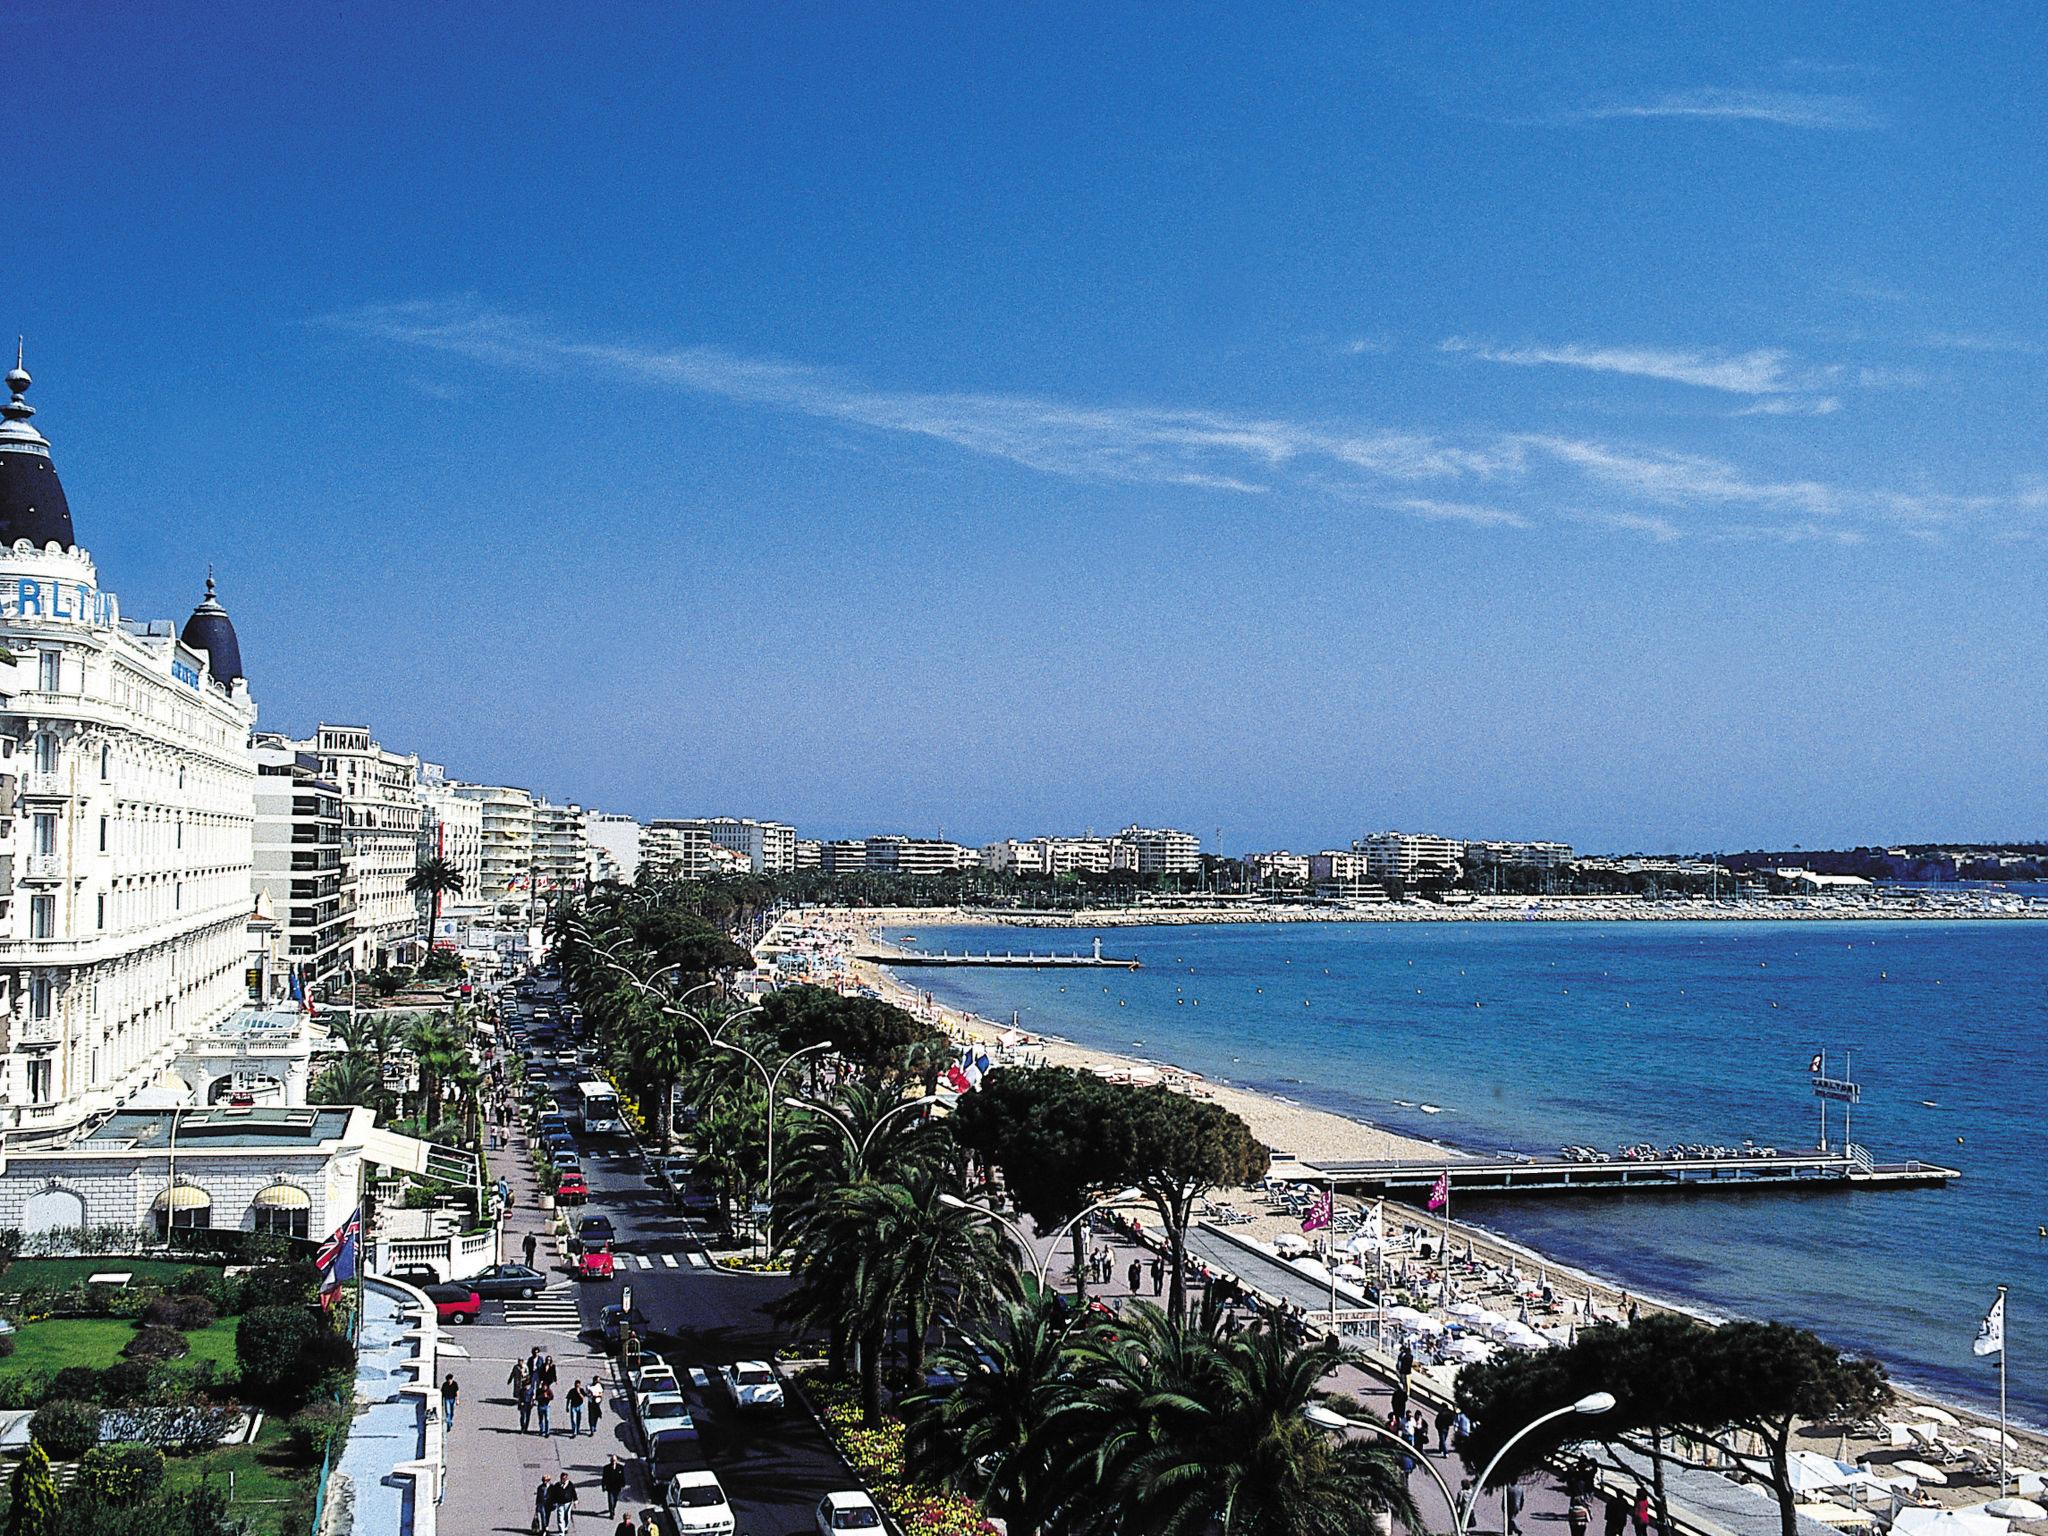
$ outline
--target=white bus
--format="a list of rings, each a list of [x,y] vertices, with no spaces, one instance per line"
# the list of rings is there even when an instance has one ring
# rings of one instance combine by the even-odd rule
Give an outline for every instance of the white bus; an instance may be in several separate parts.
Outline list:
[[[594,1135],[614,1135],[623,1132],[624,1126],[615,1092],[608,1084],[600,1081],[587,1081],[577,1085],[575,1091],[584,1133]]]

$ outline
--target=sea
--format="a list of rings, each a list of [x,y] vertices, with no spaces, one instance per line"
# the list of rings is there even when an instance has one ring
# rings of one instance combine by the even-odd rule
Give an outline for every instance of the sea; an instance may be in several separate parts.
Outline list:
[[[946,1003],[1090,1047],[1144,1057],[1474,1152],[1557,1153],[1562,1146],[1693,1143],[1813,1148],[1821,1128],[1808,1068],[1824,1050],[1830,1074],[1860,1083],[1852,1134],[1880,1162],[1919,1157],[1963,1170],[1947,1189],[1467,1200],[1452,1213],[1577,1268],[1708,1315],[1778,1320],[1812,1328],[1841,1347],[1881,1358],[1897,1379],[1948,1400],[1996,1410],[1997,1366],[1970,1348],[1998,1285],[2008,1285],[2009,1396],[2013,1420],[2048,1427],[2048,1280],[2048,1172],[2038,1095],[2048,1083],[2048,922],[1764,921],[1346,923],[1101,929],[1105,954],[1140,959],[1138,971],[915,968],[898,974]],[[1092,931],[971,927],[914,929],[921,949],[1085,951]],[[1828,1106],[1830,1142],[1842,1138],[1842,1105]]]

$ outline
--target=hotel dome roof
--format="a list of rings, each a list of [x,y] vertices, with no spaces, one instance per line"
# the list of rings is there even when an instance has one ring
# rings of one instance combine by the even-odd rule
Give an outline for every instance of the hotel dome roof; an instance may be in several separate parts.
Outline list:
[[[0,545],[10,545],[24,538],[39,549],[52,542],[66,549],[76,544],[68,502],[52,462],[48,443],[29,422],[36,410],[23,397],[32,380],[23,366],[19,344],[16,367],[3,377],[11,397],[0,412],[0,486]]]
[[[227,611],[216,599],[214,578],[209,571],[203,600],[186,622],[180,637],[185,646],[207,651],[212,674],[217,682],[231,683],[244,677],[236,632]]]

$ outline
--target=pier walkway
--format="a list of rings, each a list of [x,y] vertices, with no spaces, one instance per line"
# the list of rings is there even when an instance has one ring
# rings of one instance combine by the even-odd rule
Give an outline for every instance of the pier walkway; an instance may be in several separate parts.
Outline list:
[[[1135,970],[1142,968],[1138,959],[1104,956],[1101,940],[1096,938],[1090,952],[1013,952],[953,953],[948,951],[928,952],[893,947],[854,955],[857,961],[888,966],[924,966],[1046,968],[1105,968]]]
[[[1453,1199],[1548,1194],[1681,1194],[1751,1192],[1788,1187],[1835,1190],[1940,1187],[1962,1176],[1959,1170],[1920,1160],[1878,1164],[1863,1148],[1852,1145],[1845,1150],[1758,1153],[1753,1155],[1577,1161],[1564,1158],[1520,1158],[1375,1161],[1303,1158],[1275,1161],[1270,1177],[1335,1187],[1346,1193],[1424,1204],[1439,1179],[1447,1179]]]

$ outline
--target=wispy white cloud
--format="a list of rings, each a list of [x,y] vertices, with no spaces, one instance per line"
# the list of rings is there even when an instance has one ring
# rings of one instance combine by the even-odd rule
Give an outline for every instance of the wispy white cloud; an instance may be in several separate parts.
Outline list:
[[[1881,120],[1861,98],[1845,94],[1713,87],[1699,87],[1635,99],[1620,99],[1573,108],[1562,115],[1568,120],[1593,121],[1666,119],[1751,122],[1813,130],[1871,130],[1882,126]]]
[[[1988,333],[1934,331],[1917,338],[1917,344],[1925,348],[1973,353],[2037,356],[2048,350],[2048,346],[2039,340]]]
[[[1490,362],[1522,366],[1559,366],[1663,380],[1748,396],[1784,394],[1808,389],[1833,372],[1828,369],[1796,369],[1791,355],[1781,349],[1758,349],[1742,353],[1602,345],[1569,344],[1549,346],[1502,347],[1463,337],[1451,337],[1440,344],[1441,351],[1471,355]]]
[[[1431,521],[1459,522],[1478,527],[1503,527],[1525,529],[1533,526],[1529,518],[1521,513],[1490,506],[1428,498],[1403,498],[1384,503],[1390,508]]]
[[[1759,400],[1731,414],[1738,416],[1821,416],[1834,414],[1841,409],[1839,399],[1832,396],[1803,397],[1774,396]]]
[[[1150,404],[1087,404],[1030,394],[896,390],[874,387],[837,371],[703,347],[588,340],[523,317],[467,304],[410,303],[378,306],[324,318],[328,327],[417,353],[436,353],[509,370],[578,368],[750,408],[800,415],[866,432],[943,443],[962,451],[1077,480],[1179,486],[1229,496],[1327,498],[1416,518],[1485,528],[1524,529],[1572,521],[1655,537],[1855,538],[1872,529],[1919,534],[2043,519],[2023,498],[1865,489],[1820,480],[1757,475],[1710,455],[1555,433],[1497,431],[1426,431]],[[1764,405],[1796,399],[1764,389],[1788,370],[1782,360],[1724,359]]]

